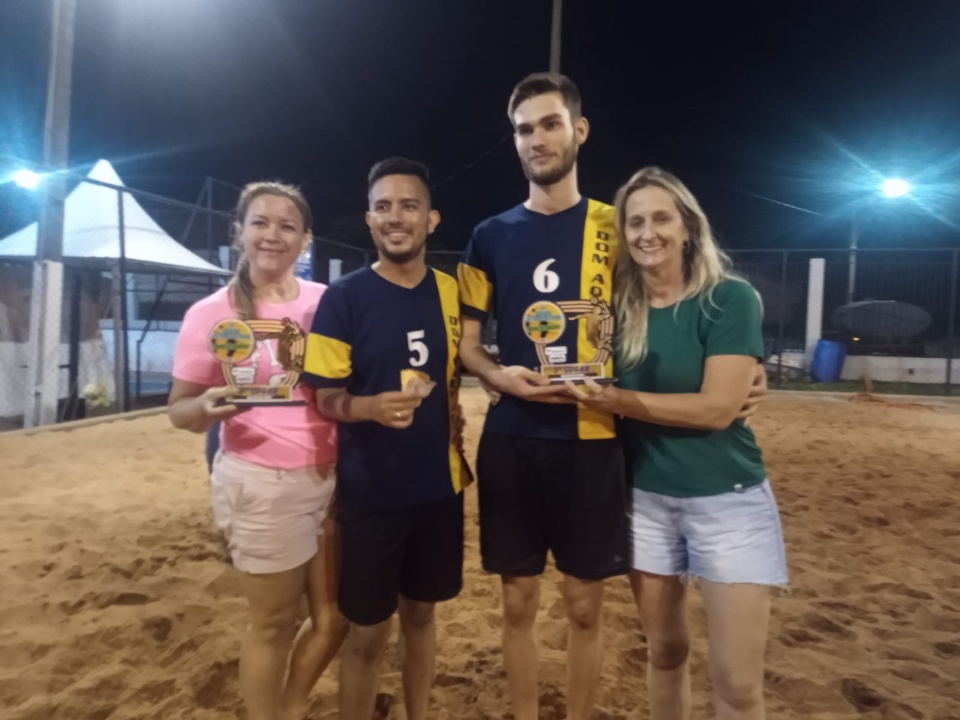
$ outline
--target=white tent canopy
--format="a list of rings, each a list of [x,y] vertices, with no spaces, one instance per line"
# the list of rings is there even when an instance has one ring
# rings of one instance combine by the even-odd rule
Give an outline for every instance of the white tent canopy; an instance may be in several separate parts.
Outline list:
[[[63,260],[117,260],[120,256],[119,208],[117,190],[83,182],[69,194],[65,202],[63,245]],[[167,234],[148,214],[131,194],[123,193],[123,202],[126,260],[132,264],[131,271],[149,272],[164,271],[229,275],[228,271],[210,263],[189,250]],[[31,260],[36,255],[38,238],[38,224],[34,223],[0,241],[0,260]],[[117,186],[125,186],[112,166],[107,160],[99,160],[87,176],[91,179]]]

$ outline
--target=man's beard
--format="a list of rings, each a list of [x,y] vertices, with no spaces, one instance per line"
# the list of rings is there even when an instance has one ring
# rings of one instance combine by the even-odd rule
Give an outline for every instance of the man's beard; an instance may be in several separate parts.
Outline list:
[[[388,260],[397,265],[403,265],[414,260],[424,252],[425,248],[425,243],[405,251],[391,251],[385,243],[378,248],[379,253]]]
[[[579,147],[576,142],[572,142],[564,148],[559,163],[556,167],[540,171],[534,170],[527,160],[521,160],[524,173],[529,181],[541,186],[549,186],[557,183],[564,179],[573,169],[576,163]]]

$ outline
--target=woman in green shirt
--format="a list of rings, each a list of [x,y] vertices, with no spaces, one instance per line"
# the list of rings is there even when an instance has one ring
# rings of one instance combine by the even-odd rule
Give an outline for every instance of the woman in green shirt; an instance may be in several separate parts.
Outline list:
[[[689,190],[673,175],[652,166],[638,171],[619,191],[616,202],[616,218],[622,253],[615,270],[613,296],[618,316],[617,372],[619,388],[591,383],[570,391],[589,407],[619,415],[633,485],[631,582],[649,647],[648,688],[652,720],[685,719],[689,712],[688,639],[685,578],[698,578],[706,610],[710,668],[717,718],[751,720],[763,719],[763,662],[770,608],[770,587],[788,583],[785,552],[779,514],[752,430],[737,416],[746,399],[763,353],[760,300],[754,288],[731,273],[729,260],[715,244],[707,218]]]

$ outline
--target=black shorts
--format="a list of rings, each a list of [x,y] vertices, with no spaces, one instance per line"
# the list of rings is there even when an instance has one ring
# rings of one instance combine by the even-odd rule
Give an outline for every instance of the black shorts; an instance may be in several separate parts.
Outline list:
[[[456,497],[425,505],[395,510],[369,512],[344,509],[340,511],[341,565],[338,599],[340,610],[349,621],[358,625],[373,625],[389,619],[397,609],[399,596],[421,602],[439,602],[455,598],[462,588],[463,548],[463,496],[461,492]]]
[[[484,432],[480,441],[477,460],[482,562],[486,571],[508,576],[536,576],[544,571],[548,549],[552,551],[558,571],[583,580],[597,580],[626,573],[629,568],[629,547],[625,461],[619,440],[548,440]]]

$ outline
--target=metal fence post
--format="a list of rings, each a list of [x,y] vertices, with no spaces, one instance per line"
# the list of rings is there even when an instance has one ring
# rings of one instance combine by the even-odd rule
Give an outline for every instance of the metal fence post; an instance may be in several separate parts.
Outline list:
[[[214,256],[213,248],[214,244],[213,239],[213,184],[210,177],[205,180],[206,200],[207,248],[208,258],[212,263]],[[208,276],[207,281],[207,288],[211,294],[214,290],[211,280]]]
[[[70,275],[70,299],[68,307],[70,314],[69,337],[68,381],[67,398],[62,418],[64,420],[78,419],[80,391],[79,384],[80,352],[82,292],[82,273],[78,270],[74,270]]]
[[[783,359],[786,309],[787,272],[789,251],[784,250],[782,254],[781,282],[779,303],[780,309],[778,321],[778,356],[776,385],[781,387],[783,379]]]
[[[957,300],[958,268],[960,268],[960,251],[953,250],[952,255],[950,289],[950,295],[948,313],[948,332],[946,378],[946,394],[951,395],[952,379],[952,363],[955,356],[955,321]]]
[[[120,294],[119,301],[120,328],[115,331],[122,333],[120,345],[122,352],[122,370],[120,374],[123,383],[122,394],[118,396],[120,410],[127,411],[131,410],[130,397],[130,384],[129,361],[127,287],[126,245],[124,207],[124,195],[122,191],[118,191],[118,222],[119,244],[119,257],[118,261]]]

